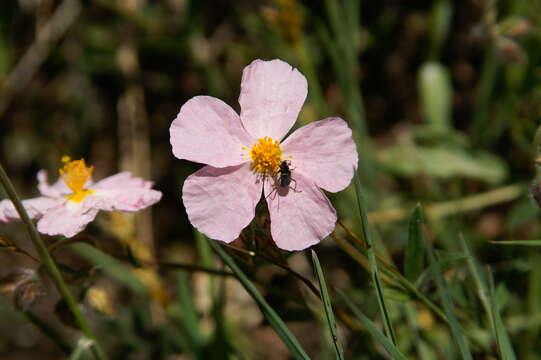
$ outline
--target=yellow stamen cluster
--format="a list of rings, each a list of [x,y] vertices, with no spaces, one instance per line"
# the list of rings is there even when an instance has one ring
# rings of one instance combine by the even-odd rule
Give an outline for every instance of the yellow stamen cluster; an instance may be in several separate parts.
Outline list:
[[[282,152],[278,142],[268,137],[263,138],[259,138],[257,143],[253,146],[249,153],[252,163],[251,167],[253,171],[263,174],[273,174],[279,170],[280,162],[281,164]]]
[[[67,195],[66,198],[74,202],[80,202],[88,195],[92,194],[95,190],[88,190],[84,189],[84,185],[91,176],[93,171],[93,167],[87,167],[84,159],[71,161],[70,156],[63,156],[62,161],[65,165],[59,170],[59,174],[66,184],[73,192],[73,194]]]

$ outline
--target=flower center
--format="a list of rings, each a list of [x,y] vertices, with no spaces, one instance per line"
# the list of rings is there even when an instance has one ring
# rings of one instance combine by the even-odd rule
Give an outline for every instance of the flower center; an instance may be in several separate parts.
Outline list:
[[[259,138],[257,143],[253,146],[249,153],[252,162],[251,167],[253,171],[263,174],[273,174],[279,170],[282,154],[279,142],[274,140],[269,137],[265,137],[263,138]]]
[[[95,190],[90,190],[84,189],[84,185],[91,176],[93,171],[93,167],[87,167],[84,159],[71,161],[70,156],[63,156],[62,161],[65,165],[59,170],[59,174],[66,184],[73,192],[72,194],[66,196],[67,199],[76,202],[80,202],[88,195],[92,194]]]

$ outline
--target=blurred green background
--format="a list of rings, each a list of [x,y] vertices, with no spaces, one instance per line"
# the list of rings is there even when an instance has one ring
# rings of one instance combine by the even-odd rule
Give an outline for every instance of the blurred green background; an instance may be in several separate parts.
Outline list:
[[[96,247],[58,247],[57,260],[66,265],[66,276],[110,359],[290,359],[291,355],[245,290],[213,254],[206,241],[191,229],[180,198],[182,182],[201,165],[175,159],[171,153],[168,130],[181,105],[194,95],[216,96],[237,109],[241,70],[253,60],[280,58],[297,68],[308,78],[309,94],[296,126],[330,116],[342,116],[354,131],[360,155],[359,175],[383,282],[383,291],[399,350],[409,359],[465,359],[461,335],[474,359],[541,359],[541,254],[536,247],[492,242],[540,239],[539,211],[528,190],[536,176],[534,136],[541,117],[541,2],[536,0],[318,1],[274,0],[263,1],[127,0],[5,0],[0,3],[0,160],[23,198],[36,196],[36,171],[46,169],[54,180],[63,154],[84,159],[95,167],[94,180],[125,169],[152,181],[165,196],[155,207],[135,216],[103,213],[78,239]],[[35,278],[36,262],[20,251],[34,254],[22,224],[0,224],[0,237],[17,245],[0,250],[0,359],[68,359],[79,336],[46,275]],[[338,211],[340,224],[333,236],[316,247],[338,320],[339,341],[348,360],[390,358],[384,347],[335,293],[340,288],[380,330],[384,328],[363,242],[354,185],[341,193],[329,195]],[[235,245],[258,255],[227,249],[269,303],[279,313],[312,359],[330,359],[336,357],[321,303],[300,278],[317,285],[309,251],[289,254],[274,249],[268,236],[243,236]],[[267,219],[263,205],[248,232],[264,231]],[[408,221],[417,202],[423,205],[424,229],[416,232],[419,213]],[[450,329],[449,308],[462,328],[458,337]],[[412,250],[415,239],[423,238],[420,249]],[[225,273],[214,276],[203,270],[211,268]],[[52,245],[59,239],[45,238]]]

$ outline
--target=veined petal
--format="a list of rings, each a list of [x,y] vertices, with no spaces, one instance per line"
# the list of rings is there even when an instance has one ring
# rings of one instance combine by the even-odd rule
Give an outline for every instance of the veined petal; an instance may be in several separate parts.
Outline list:
[[[282,149],[285,158],[291,158],[292,167],[296,168],[308,177],[319,187],[331,192],[338,192],[348,186],[357,167],[358,155],[352,136],[352,131],[341,118],[328,118],[323,120],[313,122],[297,130],[282,143]]]
[[[182,197],[190,223],[201,232],[213,239],[228,242],[235,240],[243,229],[251,222],[255,215],[255,207],[261,196],[262,186],[250,170],[249,164],[245,163],[237,166],[224,168],[216,168],[209,166],[204,167],[187,178],[182,189]]]
[[[38,197],[21,201],[28,215],[31,219],[40,217],[44,214],[50,209],[63,203],[65,200],[62,198]],[[12,221],[19,220],[19,215],[13,204],[10,200],[2,200],[0,203],[0,221],[8,222]]]
[[[276,59],[269,61],[255,60],[243,70],[239,101],[241,108],[241,119],[245,129],[255,138],[261,138],[268,136],[275,140],[281,140],[292,127],[307,96],[307,80],[299,71],[283,61]]]
[[[337,218],[335,209],[322,191],[303,174],[295,170],[291,177],[296,181],[291,183],[291,188],[274,188],[275,184],[266,181],[265,188],[265,194],[271,220],[271,235],[277,246],[282,249],[292,251],[305,249],[319,242],[331,233],[334,229]]]
[[[217,167],[224,167],[237,165],[245,161],[242,150],[242,146],[250,146],[254,141],[243,128],[239,117],[233,109],[219,99],[207,96],[196,96],[184,104],[170,128],[170,141],[173,153],[176,157]]]
[[[74,236],[83,230],[84,230],[88,223],[92,222],[99,211],[97,208],[87,208],[81,203],[74,203],[69,201],[64,204],[60,205],[48,210],[37,223],[37,230],[41,233],[53,236],[57,235],[61,235],[69,238]]]
[[[151,189],[153,183],[134,176],[128,172],[123,172],[118,174],[108,177],[98,182],[88,189],[95,190],[84,202],[88,202],[91,207],[95,207],[101,210],[113,211],[113,210],[130,212],[140,210],[156,203],[161,199],[162,192]]]

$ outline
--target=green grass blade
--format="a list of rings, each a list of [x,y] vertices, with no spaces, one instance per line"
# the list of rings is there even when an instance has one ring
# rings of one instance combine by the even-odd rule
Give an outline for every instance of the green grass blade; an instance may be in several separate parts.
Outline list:
[[[516,357],[506,330],[503,324],[499,308],[499,304],[495,301],[494,290],[494,281],[490,270],[488,271],[489,295],[494,329],[497,341],[501,356],[502,360],[515,360]]]
[[[198,354],[204,345],[206,340],[200,327],[200,321],[198,313],[193,300],[194,299],[191,293],[188,282],[188,278],[185,272],[179,272],[177,276],[177,282],[178,286],[177,293],[181,314],[178,318],[179,321],[185,334],[190,346],[194,353]]]
[[[121,284],[138,294],[146,294],[147,292],[145,287],[133,273],[129,266],[94,247],[85,243],[75,243],[69,246],[74,252],[83,257],[91,263],[101,268],[106,273]]]
[[[395,360],[406,360],[406,358],[400,351],[378,328],[372,321],[361,312],[358,308],[344,293],[339,290],[338,294],[350,309],[356,317],[366,329],[386,350]]]
[[[541,246],[541,240],[508,240],[504,241],[490,241],[491,244],[502,245],[509,245],[530,246]]]
[[[384,295],[381,281],[379,276],[378,267],[374,251],[374,247],[369,227],[368,226],[367,213],[362,195],[361,185],[356,173],[354,179],[357,197],[359,211],[361,219],[362,235],[367,244],[367,255],[370,265],[371,276],[375,286],[379,306],[384,320],[385,330],[394,345],[396,345],[396,339],[388,311]]]
[[[472,360],[471,351],[470,353],[469,347],[459,323],[453,311],[453,302],[442,275],[440,265],[436,259],[434,252],[431,245],[426,245],[427,251],[430,262],[433,267],[432,273],[435,279],[440,299],[450,327],[453,340],[458,348],[460,352],[462,359]]]
[[[329,328],[333,341],[336,358],[341,360],[344,359],[342,348],[339,342],[338,338],[338,334],[330,297],[329,296],[323,272],[316,252],[312,249],[311,254],[314,267],[317,279],[319,284],[321,296]]]
[[[392,267],[388,267],[384,262],[380,262],[382,273],[386,275],[393,280],[399,283],[405,291],[428,307],[433,312],[442,320],[446,322],[448,321],[444,312],[421,291],[417,287],[414,283],[411,282],[397,270]],[[353,259],[359,264],[364,265],[360,259],[364,256],[367,257],[367,250],[362,247],[355,247],[338,239],[337,242],[342,249]]]
[[[460,240],[463,250],[468,255],[468,264],[476,285],[479,290],[479,296],[484,307],[491,324],[492,330],[496,339],[501,358],[505,360],[515,360],[516,358],[507,333],[503,325],[497,304],[495,304],[492,290],[493,286],[487,287],[486,278],[482,270],[471,254],[470,250],[466,243],[463,236],[460,236]],[[489,284],[492,285],[492,278],[489,272]]]
[[[441,272],[445,272],[446,269],[454,266],[458,266],[455,263],[463,261],[470,259],[470,256],[463,254],[450,254],[446,255],[441,255],[437,262],[439,264]],[[430,277],[433,272],[433,265],[429,265],[421,274],[417,279],[416,283],[415,281],[416,286],[420,287],[423,283],[425,279]]]
[[[422,230],[423,219],[422,214],[422,208],[420,204],[417,204],[409,220],[409,232],[408,241],[405,253],[405,257],[404,270],[406,278],[414,283],[423,271],[424,257],[424,252],[423,243],[424,245]]]
[[[310,359],[294,335],[292,334],[283,321],[270,305],[266,301],[249,279],[230,256],[219,245],[210,239],[208,242],[212,248],[225,264],[229,266],[237,278],[249,294],[254,299],[269,322],[296,359]]]

